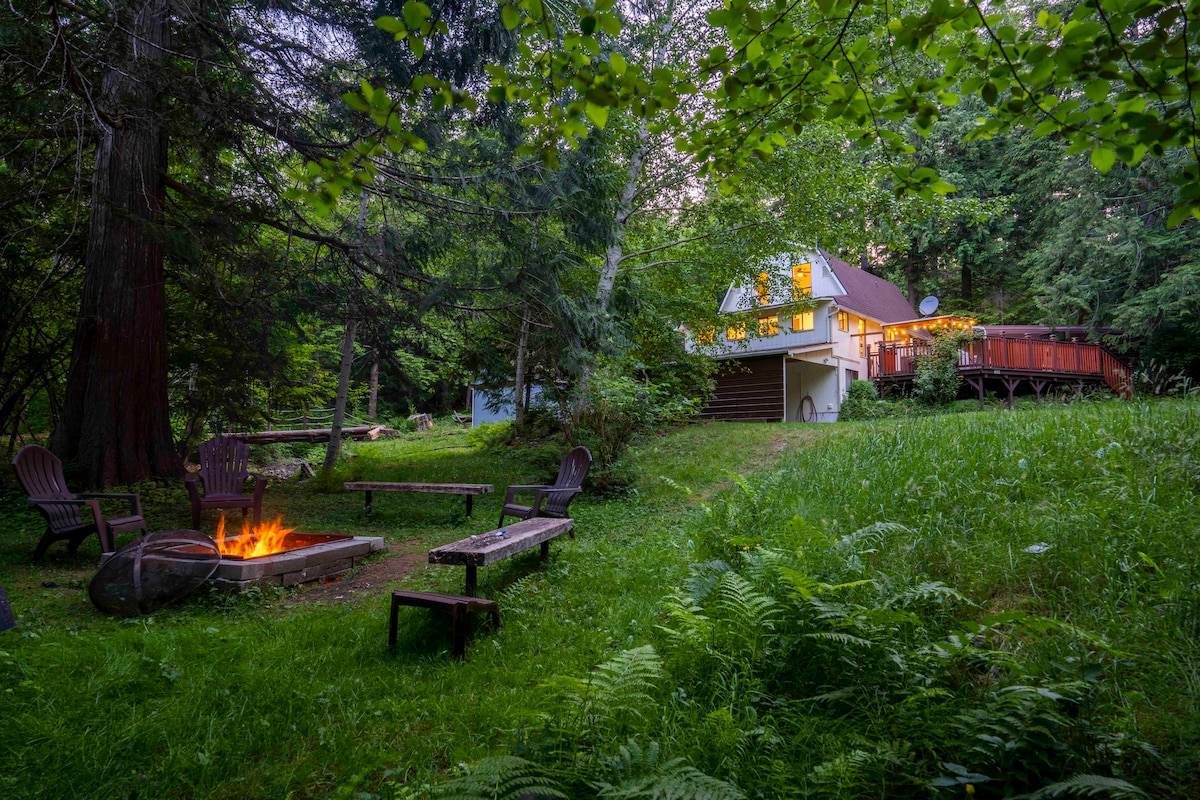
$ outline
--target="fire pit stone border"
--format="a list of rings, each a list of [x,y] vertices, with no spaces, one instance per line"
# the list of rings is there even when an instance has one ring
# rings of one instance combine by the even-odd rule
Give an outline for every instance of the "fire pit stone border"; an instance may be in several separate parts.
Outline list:
[[[312,581],[340,577],[370,554],[385,549],[383,537],[347,537],[342,539],[309,546],[272,555],[242,560],[223,559],[208,583],[221,591],[239,593],[255,586],[290,586]]]

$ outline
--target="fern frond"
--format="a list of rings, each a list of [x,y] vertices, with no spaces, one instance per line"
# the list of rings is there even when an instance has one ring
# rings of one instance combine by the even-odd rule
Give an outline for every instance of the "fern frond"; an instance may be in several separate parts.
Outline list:
[[[518,800],[523,797],[534,796],[541,798],[567,798],[566,794],[534,763],[514,756],[499,756],[485,759],[470,767],[463,773],[434,788],[433,797],[437,800]]]
[[[615,657],[597,667],[591,677],[591,710],[596,717],[605,719],[611,724],[618,724],[629,719],[640,719],[644,717],[644,710],[656,705],[652,693],[657,691],[659,682],[665,677],[662,662],[652,645],[646,645],[619,653]]]
[[[772,628],[772,619],[780,613],[775,599],[758,591],[753,585],[736,573],[731,572],[724,576],[717,590],[717,607],[739,625],[745,625],[748,630],[755,631]]]
[[[1026,800],[1043,800],[1065,796],[1082,797],[1093,797],[1103,795],[1116,800],[1125,800],[1129,798],[1143,798],[1147,796],[1146,792],[1134,785],[1122,780],[1093,774],[1080,774],[1044,787],[1031,794],[1020,797]]]
[[[804,638],[832,641],[847,645],[853,645],[863,647],[873,647],[875,643],[863,638],[849,634],[833,631],[825,631],[803,634]]]
[[[744,800],[744,796],[735,786],[707,775],[676,758],[660,764],[658,743],[652,743],[645,752],[631,739],[621,747],[617,755],[606,760],[610,771],[610,780],[593,782],[592,786],[596,791],[596,796],[605,800],[738,800]]]

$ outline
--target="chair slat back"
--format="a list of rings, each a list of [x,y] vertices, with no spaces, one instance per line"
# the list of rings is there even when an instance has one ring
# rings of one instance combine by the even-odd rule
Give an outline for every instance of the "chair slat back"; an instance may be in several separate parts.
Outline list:
[[[248,468],[249,446],[239,439],[223,436],[218,436],[199,445],[199,466],[198,474],[204,485],[206,495],[218,495],[241,494],[244,484],[250,473]]]
[[[27,445],[18,452],[12,462],[20,483],[31,499],[74,500],[76,495],[67,489],[61,461],[48,450],[38,445]],[[46,516],[50,529],[55,532],[79,526],[83,523],[77,505],[39,505],[38,509]]]
[[[572,449],[562,460],[558,477],[553,485],[555,489],[580,488],[592,464],[592,457],[587,447],[579,446]],[[571,500],[573,495],[565,494],[551,494],[545,499],[544,513],[548,516],[565,516],[566,510]]]

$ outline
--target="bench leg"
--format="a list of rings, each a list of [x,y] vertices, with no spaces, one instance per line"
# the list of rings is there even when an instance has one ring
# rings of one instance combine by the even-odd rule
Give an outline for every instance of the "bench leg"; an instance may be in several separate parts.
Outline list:
[[[466,513],[466,517],[470,518],[472,516],[473,508],[473,496],[468,493],[465,497]]]
[[[467,623],[467,608],[465,603],[455,603],[450,610],[453,642],[452,649],[452,657],[457,660],[465,660],[465,639]]]
[[[365,512],[368,516],[372,513],[373,505],[373,499],[371,490],[367,490],[364,492],[365,498]]]
[[[477,567],[474,565],[466,565],[465,595],[474,597],[477,584]]]
[[[549,549],[550,545],[549,541],[545,541],[540,544],[540,557],[543,559],[547,558],[549,554]]]
[[[401,603],[401,598],[393,594],[391,601],[391,607],[389,621],[389,637],[388,642],[389,650],[395,652],[397,641],[398,613]]]

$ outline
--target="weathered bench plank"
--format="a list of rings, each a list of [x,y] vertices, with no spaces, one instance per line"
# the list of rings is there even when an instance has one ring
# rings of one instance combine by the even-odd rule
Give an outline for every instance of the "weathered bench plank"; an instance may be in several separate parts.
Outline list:
[[[476,567],[488,565],[540,544],[542,557],[548,556],[550,540],[564,533],[573,532],[573,520],[569,518],[534,518],[515,523],[506,527],[444,545],[430,550],[428,554],[428,562],[434,564],[466,566],[466,595],[473,595],[476,585]]]
[[[466,516],[471,517],[473,510],[473,496],[492,493],[494,487],[490,484],[399,482],[375,481],[353,481],[344,483],[343,488],[348,491],[365,491],[365,512],[370,514],[373,507],[373,491],[392,492],[455,494],[465,496]]]

